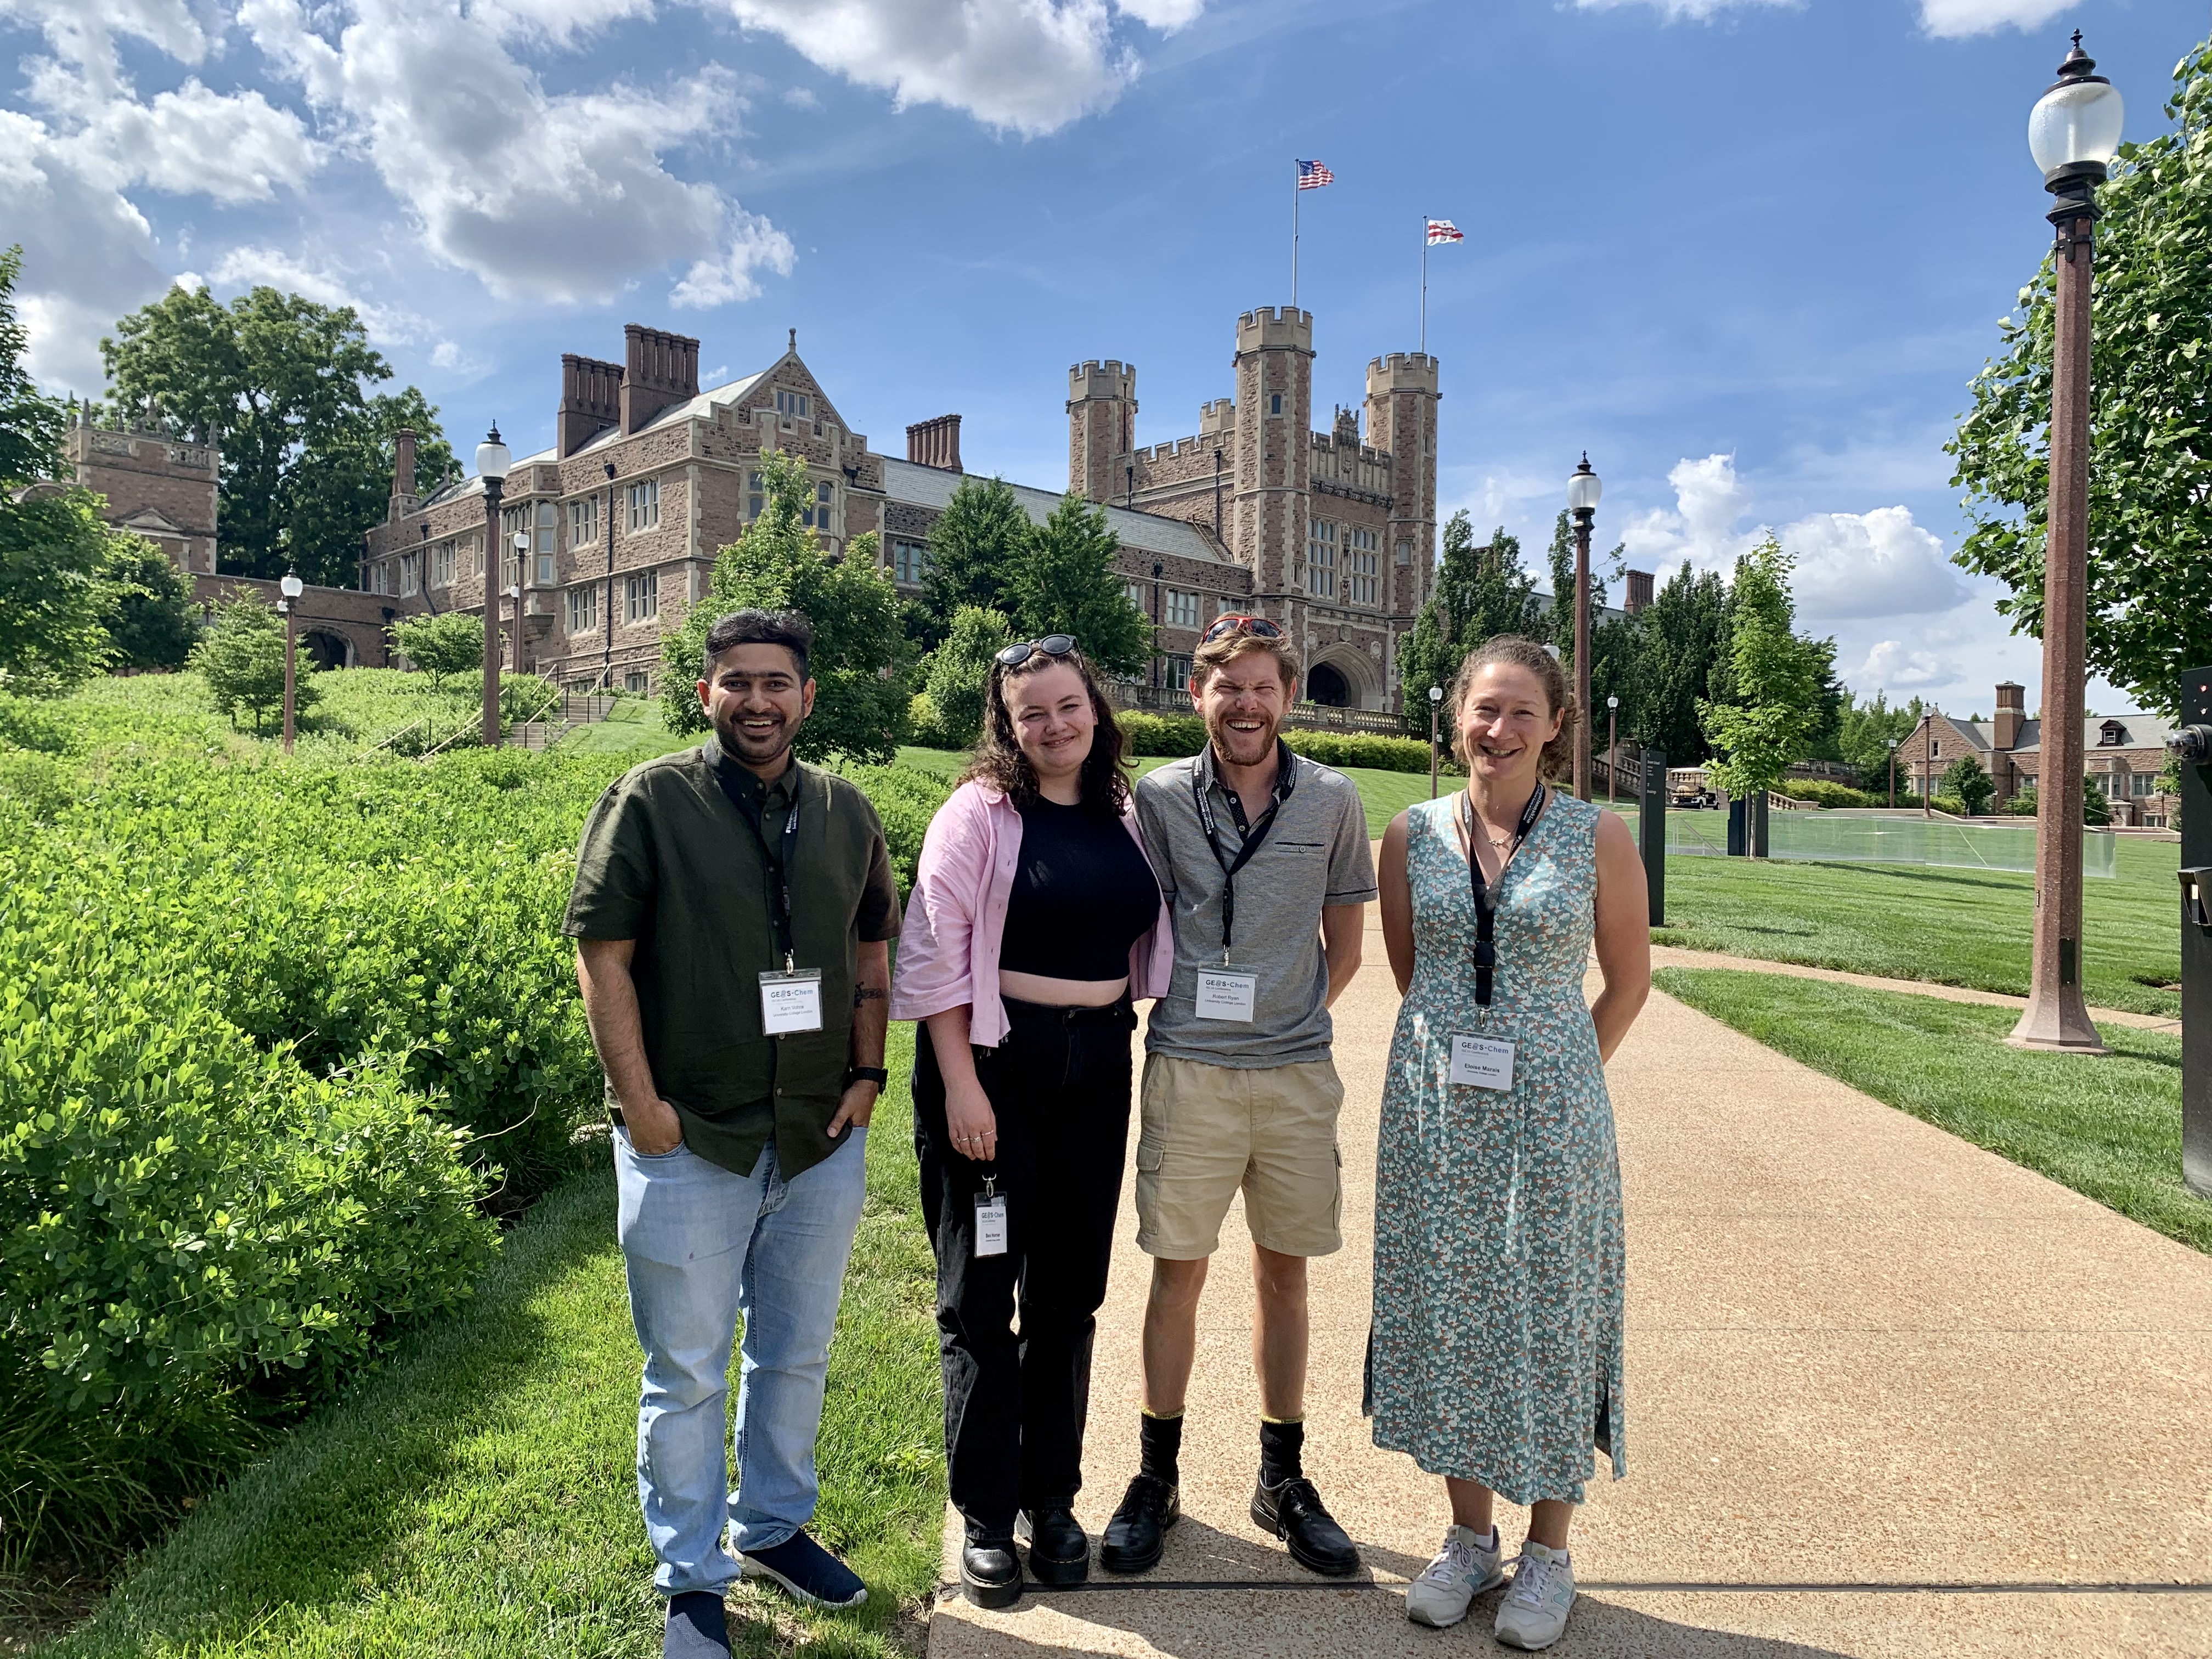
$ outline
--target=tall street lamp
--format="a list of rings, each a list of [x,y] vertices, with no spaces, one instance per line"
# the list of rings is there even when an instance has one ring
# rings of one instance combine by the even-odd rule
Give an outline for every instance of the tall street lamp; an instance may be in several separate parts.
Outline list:
[[[2043,674],[2035,908],[2029,1001],[2008,1042],[2018,1047],[2105,1054],[2081,986],[2087,503],[2094,193],[2121,142],[2124,112],[2122,97],[2081,50],[2078,30],[2056,83],[2035,103],[2029,122],[2030,150],[2056,203],[2047,216],[2055,228],[2055,322],[2043,620]]]
[[[500,628],[496,585],[501,550],[500,521],[503,483],[511,466],[511,452],[501,439],[495,422],[475,453],[477,468],[483,486],[486,517],[482,592],[483,625],[482,740],[486,746],[498,746],[501,741],[500,699]]]
[[[1608,710],[1608,736],[1607,756],[1608,775],[1608,805],[1613,805],[1617,798],[1615,781],[1617,765],[1617,713],[1619,700],[1617,695],[1609,695],[1607,700]]]
[[[1438,727],[1440,707],[1443,694],[1442,687],[1433,684],[1426,690],[1431,713],[1429,742],[1431,751],[1431,784],[1430,799],[1433,800],[1437,794],[1439,766]]]
[[[285,653],[283,699],[283,749],[286,754],[293,753],[295,726],[296,653],[296,602],[303,593],[304,585],[295,574],[289,572],[279,581],[280,598],[277,607],[285,616]]]
[[[1590,696],[1589,631],[1589,551],[1594,514],[1601,495],[1601,483],[1590,467],[1586,451],[1568,486],[1568,504],[1573,521],[1576,546],[1576,579],[1574,629],[1576,724],[1574,747],[1574,789],[1577,796],[1587,802],[1592,795],[1589,730]]]

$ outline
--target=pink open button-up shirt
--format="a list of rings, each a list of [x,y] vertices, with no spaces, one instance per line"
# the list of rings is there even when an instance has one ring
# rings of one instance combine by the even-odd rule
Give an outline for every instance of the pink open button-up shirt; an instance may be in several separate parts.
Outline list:
[[[890,1018],[917,1021],[963,1005],[970,1006],[970,1042],[995,1048],[1007,1036],[1008,1019],[999,988],[999,965],[1006,912],[1018,860],[1024,820],[1007,796],[977,781],[969,781],[957,788],[935,815],[926,835],[898,945],[890,999]],[[1164,901],[1152,930],[1132,946],[1128,991],[1133,1000],[1157,998],[1169,988],[1174,956],[1170,915]],[[1133,810],[1124,810],[1121,822],[1142,853],[1146,847]]]

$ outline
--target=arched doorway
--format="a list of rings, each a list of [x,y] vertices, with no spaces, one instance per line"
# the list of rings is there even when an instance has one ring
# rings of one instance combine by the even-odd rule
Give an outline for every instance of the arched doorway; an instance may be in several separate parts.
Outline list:
[[[1350,688],[1342,672],[1331,664],[1322,662],[1313,665],[1308,672],[1306,678],[1306,699],[1319,707],[1345,708],[1352,705],[1352,698]]]
[[[350,642],[341,635],[318,629],[303,634],[297,641],[301,653],[311,660],[315,670],[326,671],[350,666],[351,650]]]

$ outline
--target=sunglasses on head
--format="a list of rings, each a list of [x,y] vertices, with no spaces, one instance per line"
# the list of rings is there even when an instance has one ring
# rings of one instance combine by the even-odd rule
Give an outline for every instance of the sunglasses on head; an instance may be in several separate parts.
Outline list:
[[[1054,634],[1034,641],[1020,642],[1008,646],[996,653],[995,660],[1000,665],[1010,669],[1019,668],[1030,661],[1033,657],[1062,658],[1075,651],[1078,642],[1067,634]]]
[[[1224,614],[1207,628],[1201,637],[1200,644],[1209,644],[1232,635],[1243,635],[1267,639],[1284,638],[1284,630],[1280,625],[1265,617],[1243,614]]]

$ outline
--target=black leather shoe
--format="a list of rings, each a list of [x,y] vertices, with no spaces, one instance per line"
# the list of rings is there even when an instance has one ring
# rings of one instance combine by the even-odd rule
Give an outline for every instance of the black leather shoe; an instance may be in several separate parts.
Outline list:
[[[961,1572],[964,1593],[970,1602],[983,1608],[1002,1608],[1019,1601],[1023,1589],[1023,1570],[1010,1533],[986,1533],[971,1528],[967,1531],[961,1559]]]
[[[1159,1562],[1164,1548],[1164,1533],[1180,1518],[1179,1489],[1152,1475],[1141,1473],[1132,1480],[1121,1504],[1111,1518],[1102,1538],[1099,1557],[1101,1565],[1111,1572],[1131,1574],[1147,1571]]]
[[[1087,1580],[1090,1555],[1089,1538],[1066,1504],[1049,1504],[1025,1511],[1017,1527],[1017,1537],[1028,1544],[1028,1571],[1041,1585],[1064,1586],[1080,1583]]]
[[[1326,1577],[1345,1577],[1358,1571],[1361,1564],[1358,1551],[1340,1525],[1329,1516],[1310,1480],[1297,1477],[1273,1488],[1257,1483],[1249,1511],[1255,1524],[1285,1541],[1292,1558],[1302,1566]]]

